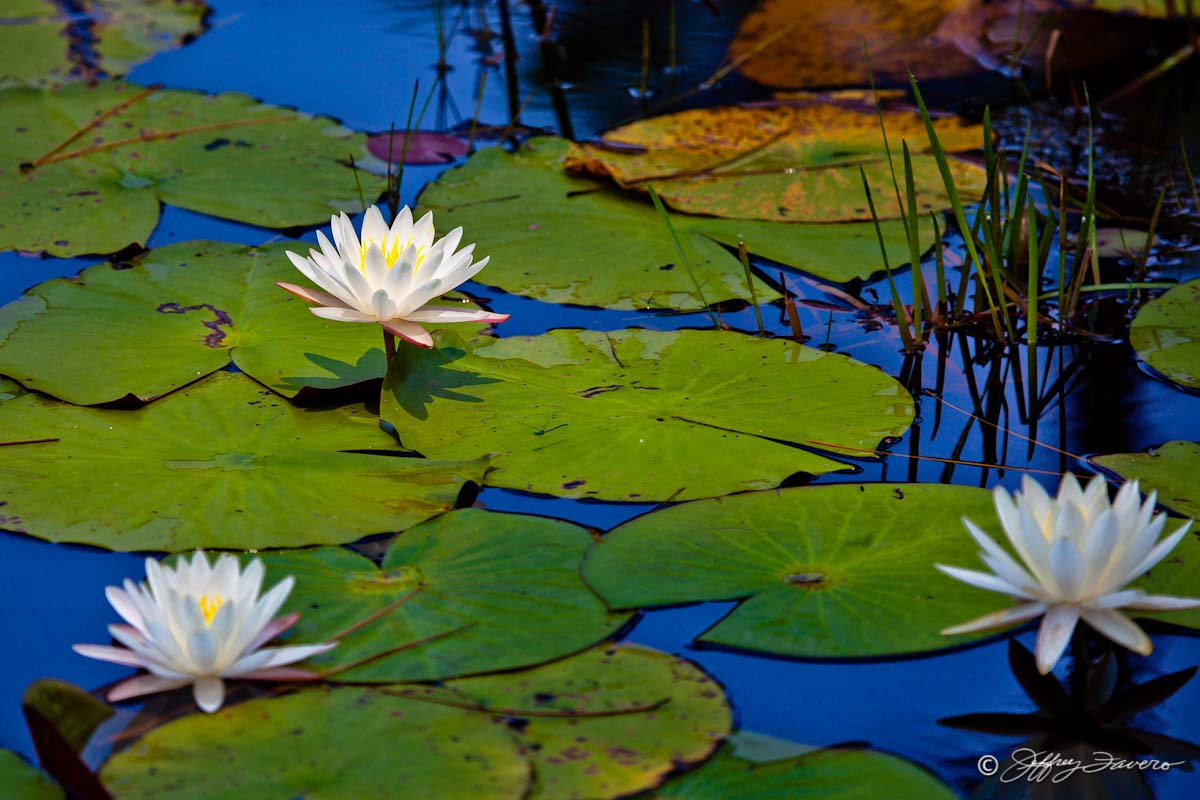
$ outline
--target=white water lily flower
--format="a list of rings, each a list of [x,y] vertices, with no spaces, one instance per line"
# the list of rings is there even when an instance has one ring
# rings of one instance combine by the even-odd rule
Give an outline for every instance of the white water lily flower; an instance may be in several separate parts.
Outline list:
[[[936,564],[942,572],[977,587],[1013,596],[1023,603],[941,631],[946,635],[984,630],[1043,616],[1036,643],[1036,663],[1043,674],[1049,673],[1060,658],[1080,618],[1108,639],[1144,656],[1153,650],[1148,636],[1118,608],[1158,611],[1200,607],[1200,599],[1147,595],[1143,590],[1124,587],[1154,567],[1183,539],[1192,524],[1190,520],[1160,542],[1159,537],[1168,519],[1165,514],[1154,515],[1155,493],[1142,504],[1136,481],[1124,484],[1110,504],[1104,477],[1095,476],[1084,491],[1072,474],[1064,475],[1056,498],[1052,498],[1030,477],[1024,478],[1021,491],[1011,496],[1002,487],[993,490],[994,502],[1004,532],[1023,566],[969,519],[962,520],[981,549],[980,557],[993,572],[988,573]]]
[[[192,684],[196,705],[209,714],[219,709],[224,701],[224,679],[273,680],[313,680],[314,673],[284,666],[331,649],[336,643],[266,648],[262,646],[296,623],[300,616],[297,612],[273,619],[295,582],[289,575],[260,598],[264,567],[257,557],[241,572],[236,557],[223,553],[212,566],[203,552],[197,551],[190,562],[181,556],[175,567],[165,567],[149,557],[146,561],[147,586],[126,579],[123,589],[110,585],[105,592],[110,603],[127,624],[109,625],[109,633],[126,648],[101,645],[76,644],[74,650],[84,656],[143,669],[149,672],[121,682],[107,696],[113,702]]]
[[[458,250],[463,232],[459,226],[434,243],[432,211],[414,223],[411,211],[406,205],[389,228],[376,205],[365,211],[360,240],[347,214],[331,217],[333,244],[320,230],[317,234],[320,250],[312,249],[308,258],[290,252],[286,253],[295,267],[323,291],[282,283],[276,284],[292,294],[314,304],[311,312],[326,319],[355,322],[378,323],[388,332],[420,347],[432,347],[434,341],[420,323],[481,322],[503,322],[509,315],[426,303],[466,282],[486,266],[489,257],[473,262],[474,243]]]

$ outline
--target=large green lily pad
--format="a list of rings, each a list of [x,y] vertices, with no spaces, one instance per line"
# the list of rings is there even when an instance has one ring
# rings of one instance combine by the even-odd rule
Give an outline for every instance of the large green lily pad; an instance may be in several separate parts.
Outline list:
[[[226,243],[198,241],[174,244],[153,250],[118,268],[105,264],[89,268],[75,278],[50,280],[33,288],[20,299],[0,309],[0,371],[21,381],[24,385],[77,404],[98,404],[126,398],[150,400],[231,364],[289,398],[306,389],[332,389],[383,377],[386,367],[380,327],[324,320],[308,312],[308,305],[276,287],[276,281],[304,282],[284,254],[285,249],[307,254],[309,243],[287,242],[255,248]],[[479,324],[467,324],[467,331],[479,331]]]
[[[481,481],[487,460],[442,462],[396,457],[395,441],[378,428],[376,418],[359,407],[322,411],[297,409],[243,376],[221,372],[141,410],[102,410],[65,405],[31,393],[0,403],[0,441],[54,438],[54,442],[6,447],[0,481],[4,528],[49,540],[88,543],[116,550],[180,551],[200,547],[249,549],[351,541],[370,534],[403,529],[452,507],[465,481]]]
[[[0,244],[0,248],[62,256],[113,252],[134,244],[144,244],[157,223],[160,203],[271,228],[323,223],[335,211],[360,207],[354,174],[343,162],[366,155],[366,137],[341,127],[332,120],[265,105],[239,94],[208,95],[176,90],[146,88],[123,82],[103,81],[95,85],[73,84],[54,91],[22,88],[0,91]],[[383,178],[361,173],[363,192],[372,197],[383,189]]]
[[[203,20],[209,8],[200,0],[86,0],[72,4],[69,18],[52,0],[6,0],[0,21],[0,88],[18,85],[46,86],[69,80],[94,79],[99,71],[111,76],[125,74],[134,66],[157,53],[180,46],[203,31]]]
[[[414,647],[373,660],[332,677],[337,681],[382,682],[437,680],[468,674],[530,666],[577,652],[611,635],[628,620],[628,614],[613,614],[582,581],[578,568],[592,540],[584,528],[544,518],[468,509],[449,513],[404,532],[392,542],[379,568],[371,560],[341,548],[269,553],[263,557],[272,576],[294,575],[297,583],[284,609],[303,614],[294,634],[298,641],[321,641],[370,618],[371,622],[342,640],[337,648],[309,662],[319,669],[343,668],[410,644]]]
[[[587,555],[583,576],[614,609],[709,601],[746,600],[699,638],[705,642],[783,655],[805,657],[853,657],[907,654],[962,644],[966,637],[942,637],[940,630],[1004,606],[1004,598],[951,579],[933,568],[935,563],[971,567],[977,563],[977,546],[964,529],[960,518],[968,517],[996,536],[1001,536],[989,492],[969,487],[913,484],[869,484],[794,488],[688,503],[644,515],[613,530]]]
[[[657,785],[673,770],[705,760],[729,733],[733,714],[719,684],[690,661],[646,648],[627,644],[595,648],[578,656],[519,673],[476,677],[451,682],[447,687],[477,706],[505,718],[518,717],[515,734],[534,765],[535,783],[530,797],[539,800],[622,797]],[[429,700],[455,701],[445,690],[429,689],[423,693]]]
[[[667,783],[649,797],[658,800],[817,800],[874,800],[887,797],[891,800],[951,800],[958,796],[951,788],[923,769],[903,759],[880,752],[864,749],[839,748],[814,750],[799,756],[767,761],[752,760],[741,756],[737,746],[726,746],[712,759],[695,770]]]
[[[1168,379],[1176,383],[1200,389],[1200,281],[1192,281],[1173,288],[1140,309],[1130,328],[1130,343],[1140,358]]]
[[[41,771],[27,763],[11,750],[0,749],[0,785],[4,791],[4,796],[10,800],[62,800],[65,796],[62,790],[44,775]]]
[[[691,214],[782,222],[827,222],[872,220],[861,176],[867,175],[879,219],[902,216],[892,181],[893,169],[903,181],[900,141],[907,141],[911,151],[917,206],[921,219],[951,206],[920,115],[912,110],[882,112],[895,163],[890,166],[877,110],[868,104],[813,100],[764,106],[695,109],[634,122],[605,133],[601,143],[575,145],[565,160],[568,168],[610,177],[623,187],[645,191],[652,187],[673,208]],[[982,142],[982,126],[965,124],[956,118],[939,118],[934,123],[941,145],[949,152],[978,149]],[[950,158],[951,169],[963,200],[981,195],[987,180],[985,170],[969,162]]]
[[[479,280],[503,290],[548,301],[629,309],[694,309],[702,305],[687,270],[679,260],[663,222],[649,202],[612,191],[605,183],[566,174],[561,166],[571,144],[563,139],[536,138],[514,155],[499,149],[481,150],[462,167],[450,170],[424,190],[419,202],[434,212],[439,226],[462,226],[493,260]],[[726,248],[744,241],[750,252],[839,283],[867,276],[884,269],[875,231],[871,223],[830,226],[810,226],[673,214],[671,218],[707,303],[750,298],[742,265]],[[909,252],[901,225],[887,222],[883,228],[892,264],[907,262]],[[756,288],[760,303],[778,298],[776,291],[761,283]],[[923,246],[933,243],[929,234]]]
[[[378,689],[346,687],[329,689],[310,689],[279,698],[257,700],[226,708],[214,715],[193,714],[156,729],[113,757],[101,769],[101,779],[117,800],[135,800],[168,797],[184,800],[287,800],[304,797],[316,800],[362,800],[379,797],[399,800],[462,797],[483,800],[518,800],[526,796],[531,778],[529,764],[504,726],[484,721],[471,711],[391,695]]]
[[[786,340],[758,339],[729,332],[620,330],[611,333],[560,329],[540,336],[462,341],[443,331],[436,350],[404,349],[397,357],[382,390],[381,415],[398,430],[402,444],[430,457],[457,459],[492,451],[497,454],[488,485],[562,496],[644,501],[697,498],[772,487],[796,472],[826,473],[844,466],[838,461],[791,445],[807,445],[838,453],[840,448],[875,448],[884,437],[901,435],[913,419],[912,399],[898,383],[873,367]]]

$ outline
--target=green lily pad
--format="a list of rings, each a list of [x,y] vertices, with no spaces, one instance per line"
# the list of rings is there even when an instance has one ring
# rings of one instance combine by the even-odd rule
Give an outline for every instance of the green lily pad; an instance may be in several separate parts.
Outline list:
[[[4,790],[4,796],[10,800],[63,800],[65,793],[38,769],[24,761],[21,757],[11,750],[0,749],[0,785]]]
[[[825,222],[866,221],[872,220],[861,178],[866,173],[879,219],[896,218],[902,215],[892,183],[893,168],[903,177],[899,149],[902,139],[911,147],[917,208],[921,218],[952,206],[931,150],[922,117],[914,110],[880,112],[860,98],[860,104],[814,100],[747,107],[716,107],[697,109],[637,121],[605,133],[602,143],[574,145],[565,162],[566,168],[610,177],[623,187],[644,191],[654,188],[668,206],[687,213],[778,222]],[[934,122],[940,142],[948,152],[977,149],[982,141],[982,126],[965,124],[955,118],[939,118]],[[965,203],[981,195],[986,183],[986,171],[966,161],[951,159],[949,164]],[[893,166],[889,166],[887,145],[879,129],[882,114],[893,149]],[[822,28],[816,35],[825,37],[829,30]]]
[[[584,578],[615,609],[707,601],[745,600],[699,639],[704,642],[797,657],[857,657],[907,654],[963,644],[967,637],[942,637],[940,630],[1004,606],[1003,597],[965,585],[935,570],[934,563],[973,566],[978,548],[962,526],[963,515],[996,536],[1001,536],[989,492],[974,488],[928,484],[869,484],[794,488],[689,503],[650,513],[617,527],[594,546],[584,563]]]
[[[1200,443],[1188,441],[1170,441],[1148,453],[1111,454],[1091,457],[1091,461],[1127,480],[1138,480],[1140,490],[1145,494],[1155,490],[1158,503],[1188,517],[1200,520]],[[1192,530],[1164,561],[1136,584],[1149,593],[1190,597],[1200,597],[1200,530],[1194,523]],[[1137,616],[1150,618],[1185,627],[1200,628],[1200,608],[1159,614],[1136,612]],[[1174,531],[1183,520],[1172,520],[1167,523],[1166,532]]]
[[[462,226],[493,260],[479,280],[506,291],[554,302],[632,309],[694,309],[702,305],[687,270],[679,260],[662,220],[648,202],[609,189],[605,183],[564,173],[562,165],[571,143],[557,138],[537,138],[526,143],[516,155],[497,149],[483,150],[427,187],[419,199],[423,207],[433,210],[439,226]],[[673,224],[707,302],[750,298],[743,269],[736,255],[720,245],[735,247],[742,240],[752,253],[839,283],[871,275],[884,267],[872,224],[800,225],[672,214]],[[892,264],[907,263],[909,252],[901,225],[891,222],[882,225]],[[769,302],[780,295],[761,282],[756,288],[759,302]],[[923,248],[932,244],[931,232],[923,233]]]
[[[211,95],[104,81],[94,85],[72,84],[54,91],[23,88],[0,91],[0,164],[0,247],[60,256],[114,252],[133,244],[144,244],[158,221],[160,202],[272,229],[326,222],[332,212],[360,207],[354,174],[342,163],[366,155],[366,137],[341,127],[332,120],[265,105],[239,94]],[[363,192],[373,197],[383,189],[383,178],[361,173]]]
[[[1200,519],[1200,443],[1176,440],[1166,443],[1148,453],[1126,453],[1094,456],[1090,460],[1127,480],[1138,480],[1143,494],[1156,490],[1158,503],[1194,519]]]
[[[65,405],[31,393],[0,403],[0,441],[52,438],[53,442],[5,447],[0,494],[4,528],[49,540],[93,544],[115,550],[180,551],[199,547],[248,549],[347,542],[375,533],[402,529],[453,507],[465,481],[481,481],[488,460],[442,462],[396,457],[395,441],[378,428],[376,418],[359,407],[322,411],[296,409],[247,378],[222,371],[159,402],[138,410],[102,410]]]
[[[530,666],[580,651],[613,634],[630,616],[611,613],[579,576],[579,565],[592,540],[584,528],[544,518],[467,509],[447,514],[405,531],[392,542],[379,568],[367,558],[341,548],[269,553],[263,557],[271,575],[294,575],[297,583],[284,609],[303,614],[293,634],[298,641],[322,641],[368,618],[373,621],[342,640],[337,648],[310,661],[316,668],[334,669],[373,659],[331,678],[338,681],[383,682],[438,680],[462,675]],[[417,646],[379,658],[407,643]]]
[[[1140,358],[1168,379],[1176,383],[1200,389],[1200,281],[1192,281],[1173,288],[1140,309],[1131,326],[1130,343]]]
[[[531,780],[530,767],[505,727],[482,720],[472,711],[398,697],[378,689],[345,687],[301,691],[284,697],[251,701],[210,715],[193,714],[157,728],[106,762],[100,773],[103,782],[119,800],[171,797],[176,800],[280,799],[304,797],[325,800],[468,798],[483,800],[518,800],[525,797]]]
[[[839,461],[787,444],[809,445],[838,453],[839,448],[875,448],[884,437],[901,435],[913,419],[912,399],[899,383],[873,367],[786,340],[758,339],[731,332],[619,330],[611,333],[562,329],[538,336],[463,341],[443,332],[436,350],[402,349],[385,380],[380,414],[398,430],[402,444],[430,457],[458,459],[486,452],[498,453],[488,485],[562,496],[644,501],[697,498],[772,487],[796,472],[825,473],[844,467]]]
[[[866,749],[835,748],[815,750],[800,756],[763,762],[739,757],[737,747],[727,746],[712,759],[698,768],[666,784],[649,797],[658,800],[805,800],[809,798],[824,800],[869,800],[886,797],[892,800],[951,800],[958,796],[949,786],[919,767],[898,757]]]
[[[671,771],[706,759],[729,733],[733,713],[719,684],[690,661],[635,645],[615,645],[594,649],[562,661],[518,673],[476,677],[450,682],[448,689],[503,718],[518,718],[514,733],[534,764],[535,782],[530,798],[538,800],[621,797],[657,786]],[[423,693],[429,700],[455,701],[444,689],[429,689]]]
[[[106,264],[88,268],[75,278],[51,280],[37,286],[16,301],[0,308],[0,370],[27,386],[77,404],[100,404],[130,397],[148,401],[231,364],[289,398],[304,390],[339,388],[382,377],[387,369],[379,326],[328,321],[310,314],[308,305],[276,287],[276,281],[295,281],[300,278],[283,251],[308,252],[308,242],[286,242],[255,248],[226,243],[197,241],[169,245],[146,253],[118,269]],[[483,326],[467,323],[467,331],[477,331]]]
[[[46,86],[70,80],[94,79],[99,71],[111,76],[125,74],[134,66],[156,54],[182,45],[203,31],[203,20],[209,8],[200,0],[92,0],[72,5],[69,18],[52,0],[6,0],[0,25],[0,88],[18,85]]]

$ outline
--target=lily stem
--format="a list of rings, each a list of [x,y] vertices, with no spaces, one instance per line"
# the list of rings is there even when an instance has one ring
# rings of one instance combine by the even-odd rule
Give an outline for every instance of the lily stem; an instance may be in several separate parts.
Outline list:
[[[387,363],[389,367],[396,354],[396,347],[395,338],[392,333],[391,333],[385,329],[383,332],[385,354]]]

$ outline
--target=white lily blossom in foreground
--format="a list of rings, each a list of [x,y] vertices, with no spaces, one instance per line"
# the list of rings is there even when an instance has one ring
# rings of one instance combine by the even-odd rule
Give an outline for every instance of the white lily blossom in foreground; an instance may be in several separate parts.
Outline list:
[[[432,211],[414,223],[411,211],[406,205],[389,228],[376,205],[365,212],[360,239],[346,213],[331,218],[333,243],[320,230],[317,234],[320,250],[312,249],[308,258],[288,252],[292,264],[321,290],[316,290],[281,282],[277,285],[292,294],[314,304],[311,312],[326,319],[380,324],[387,332],[418,346],[431,348],[434,342],[421,323],[482,322],[503,322],[508,315],[451,306],[426,305],[432,300],[458,287],[485,267],[489,258],[473,261],[474,243],[458,250],[463,232],[460,226],[435,242]]]
[[[1043,616],[1036,643],[1036,661],[1041,674],[1049,673],[1063,653],[1080,618],[1108,639],[1144,656],[1153,650],[1148,636],[1118,609],[1158,611],[1200,607],[1200,599],[1147,595],[1143,590],[1124,587],[1159,563],[1187,535],[1191,520],[1159,542],[1167,518],[1165,514],[1154,515],[1155,493],[1142,504],[1136,481],[1124,484],[1110,504],[1104,477],[1094,477],[1084,491],[1072,474],[1064,475],[1056,498],[1051,498],[1033,479],[1025,477],[1020,491],[1011,496],[1002,488],[994,489],[994,504],[1007,539],[1023,563],[1019,563],[968,518],[964,525],[982,549],[979,555],[992,572],[982,572],[937,564],[937,569],[961,581],[1020,599],[1020,604],[941,631],[947,635],[990,629]]]
[[[265,644],[296,623],[300,616],[297,612],[273,619],[294,585],[290,575],[260,597],[265,567],[257,557],[241,572],[237,558],[223,553],[212,566],[203,552],[197,551],[191,560],[181,556],[174,567],[165,567],[149,557],[146,561],[147,583],[141,586],[126,578],[123,589],[111,585],[105,592],[110,603],[127,624],[109,625],[109,633],[125,647],[79,644],[73,649],[84,656],[148,670],[115,686],[107,696],[113,702],[192,684],[196,704],[208,714],[220,709],[225,697],[224,679],[271,680],[313,680],[314,673],[284,666],[331,649],[336,643],[263,648]]]

